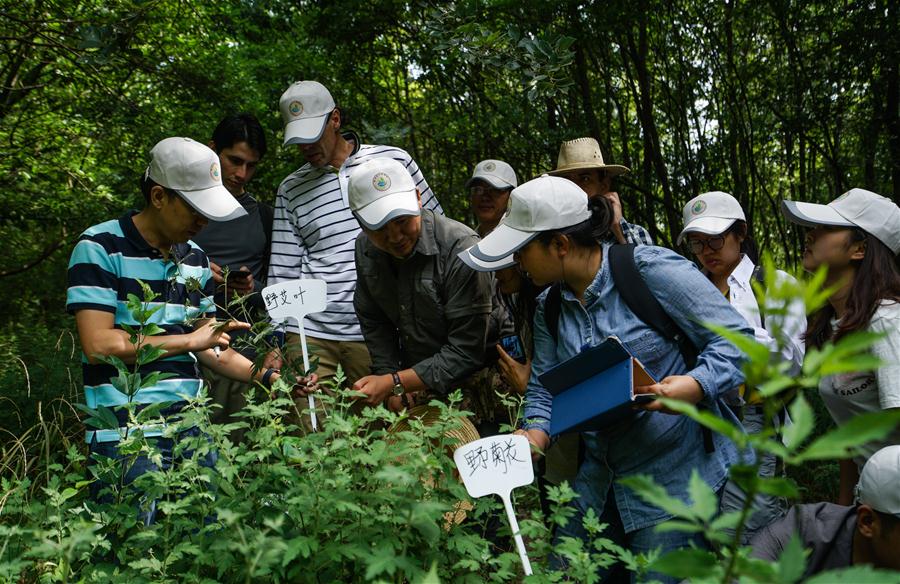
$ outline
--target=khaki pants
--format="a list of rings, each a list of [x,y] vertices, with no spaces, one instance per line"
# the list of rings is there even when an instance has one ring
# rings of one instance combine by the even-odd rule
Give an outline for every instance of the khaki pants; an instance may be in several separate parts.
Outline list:
[[[219,374],[208,368],[201,366],[201,372],[208,387],[208,394],[212,403],[222,407],[210,407],[210,421],[215,424],[227,424],[242,420],[234,416],[247,405],[246,395],[251,386],[245,382],[234,380]],[[246,429],[238,429],[230,432],[230,439],[236,445],[243,440]]]
[[[325,393],[335,395],[324,384],[333,380],[339,363],[346,379],[342,388],[348,389],[359,379],[370,374],[371,359],[365,343],[361,341],[336,341],[307,336],[307,343],[310,361],[318,357],[317,375]],[[286,340],[286,352],[292,360],[302,363],[302,357],[299,334],[288,334]],[[316,400],[316,410],[317,420],[320,424],[329,415],[320,400]],[[298,410],[302,412],[309,409],[308,401],[305,397],[294,400]],[[311,430],[310,416],[306,413],[301,416],[300,423],[305,430]],[[355,411],[362,408],[362,401],[350,409]]]

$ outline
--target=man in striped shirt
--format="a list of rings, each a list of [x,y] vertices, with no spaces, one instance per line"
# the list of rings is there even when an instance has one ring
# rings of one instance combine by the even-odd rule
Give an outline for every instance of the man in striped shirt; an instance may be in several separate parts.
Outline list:
[[[119,459],[118,443],[135,430],[124,404],[136,404],[139,410],[151,404],[166,403],[160,415],[170,421],[195,396],[202,383],[197,361],[219,373],[243,382],[259,381],[268,385],[279,377],[274,368],[253,373],[251,361],[229,347],[231,331],[249,328],[249,324],[232,321],[225,324],[215,322],[214,289],[208,259],[201,249],[190,241],[210,220],[223,221],[247,214],[222,185],[218,156],[205,146],[187,138],[167,138],[156,145],[151,153],[151,162],[140,183],[146,203],[143,209],[86,229],[73,250],[68,269],[67,311],[74,314],[82,349],[85,400],[89,408],[110,407],[120,426],[89,429],[86,436],[91,454]],[[170,375],[138,389],[117,387],[118,371],[99,357],[116,357],[130,366],[137,360],[137,349],[124,327],[140,327],[127,306],[129,294],[143,299],[142,281],[158,296],[149,304],[154,311],[147,324],[159,326],[163,334],[142,337],[141,343],[165,349],[163,357],[139,367],[145,383],[154,373]],[[157,415],[155,422],[141,427],[142,434],[155,441],[166,466],[170,464],[176,442],[199,434],[197,428],[187,428],[174,438],[162,437],[164,425]],[[156,467],[153,459],[142,454],[134,460],[127,472],[126,483]],[[145,524],[152,522],[156,507],[152,504],[141,513]],[[99,480],[91,486],[95,497],[103,486]],[[207,456],[206,464],[214,465],[214,456]]]
[[[405,166],[421,194],[423,208],[443,214],[442,209],[416,163],[406,151],[392,146],[362,144],[354,132],[341,132],[343,116],[326,87],[316,81],[300,81],[291,85],[280,98],[280,108],[285,126],[284,145],[297,145],[307,163],[284,179],[277,192],[268,284],[297,279],[321,279],[328,283],[328,303],[325,311],[308,315],[303,323],[318,360],[319,379],[333,378],[338,365],[342,366],[349,384],[370,373],[370,360],[353,304],[353,298],[357,277],[354,262],[355,241],[361,229],[349,208],[347,187],[350,172],[365,161],[381,157],[393,158]],[[287,328],[289,344],[297,331],[293,322]]]

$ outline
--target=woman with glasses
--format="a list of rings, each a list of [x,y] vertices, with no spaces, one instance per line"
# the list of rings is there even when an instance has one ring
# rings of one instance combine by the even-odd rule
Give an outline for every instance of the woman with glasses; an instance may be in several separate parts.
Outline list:
[[[737,200],[729,194],[717,191],[705,193],[689,201],[683,209],[684,227],[678,239],[679,244],[684,242],[697,259],[704,273],[753,329],[756,340],[770,347],[773,357],[791,363],[793,372],[799,372],[804,356],[804,347],[802,336],[806,326],[805,312],[802,302],[791,304],[784,319],[774,315],[762,317],[752,286],[754,280],[762,282],[756,245],[749,232],[743,209]],[[761,397],[756,391],[740,386],[727,397],[727,403],[738,413],[747,432],[753,434],[760,432],[765,425],[765,408]],[[754,502],[754,511],[741,536],[746,544],[758,530],[781,517],[787,509],[783,498],[772,496],[757,496]],[[746,496],[737,485],[730,481],[726,487],[722,501],[722,511],[738,511],[742,506]],[[760,461],[759,476],[774,477],[779,466],[775,455],[765,454]],[[783,425],[788,419],[783,409],[772,423]],[[791,276],[782,271],[776,271],[776,278],[793,280]]]
[[[615,215],[605,197],[588,198],[572,181],[544,175],[512,190],[509,212],[493,232],[459,256],[475,270],[491,270],[517,263],[537,286],[559,283],[560,300],[555,339],[545,318],[546,292],[539,296],[533,323],[534,349],[531,374],[527,387],[523,431],[538,452],[545,452],[550,442],[550,421],[553,414],[553,398],[539,379],[543,373],[614,334],[659,382],[634,389],[639,393],[650,393],[701,405],[737,424],[731,412],[721,405],[720,393],[742,383],[741,353],[735,346],[699,323],[706,320],[750,333],[742,319],[690,263],[670,250],[653,246],[634,247],[635,265],[658,301],[699,351],[695,366],[688,368],[675,341],[664,336],[632,312],[610,276],[608,239]],[[727,479],[728,467],[738,458],[734,443],[715,433],[712,448],[706,448],[700,425],[687,416],[673,415],[658,401],[651,401],[626,418],[594,431],[581,432],[586,454],[572,487],[580,496],[569,504],[574,512],[556,536],[579,538],[589,545],[592,538],[582,522],[591,511],[597,520],[610,526],[601,535],[635,553],[706,545],[701,534],[656,530],[658,525],[673,517],[664,510],[644,500],[618,482],[618,478],[648,474],[672,496],[689,505],[689,483],[693,471],[719,493]],[[621,581],[622,565],[597,568],[605,581]],[[674,581],[652,573],[649,578]]]
[[[819,392],[834,421],[840,425],[863,413],[900,408],[900,266],[897,261],[900,250],[900,208],[889,199],[862,189],[852,189],[827,205],[788,201],[783,202],[783,212],[790,221],[809,227],[802,259],[804,270],[813,271],[824,265],[829,267],[825,285],[838,287],[827,304],[811,315],[805,338],[808,346],[819,348],[829,341],[835,342],[854,332],[867,331],[884,335],[872,345],[869,351],[883,362],[875,371],[839,373],[820,379]],[[841,462],[839,505],[851,505],[853,500],[853,488],[858,480],[859,471],[870,456],[885,446],[900,444],[900,428],[896,428],[887,438],[863,445],[863,455]]]

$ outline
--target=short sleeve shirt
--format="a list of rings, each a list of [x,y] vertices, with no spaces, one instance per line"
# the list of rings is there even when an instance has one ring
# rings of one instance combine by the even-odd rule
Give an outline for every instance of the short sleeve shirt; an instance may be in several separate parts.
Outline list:
[[[855,416],[865,413],[900,407],[900,303],[892,302],[885,302],[875,311],[867,331],[881,333],[885,335],[872,346],[871,353],[883,361],[883,365],[875,371],[844,373],[826,377],[820,381],[819,392],[827,408],[837,424],[845,423]],[[900,429],[896,429],[884,440],[865,444],[865,455],[854,459],[861,468],[870,455],[887,445],[900,444]]]
[[[123,325],[139,326],[127,306],[129,294],[144,299],[141,281],[157,295],[148,305],[157,309],[148,321],[160,326],[166,334],[184,334],[193,331],[191,320],[215,316],[214,286],[206,255],[191,242],[174,245],[167,260],[141,236],[133,221],[134,211],[119,218],[90,227],[80,237],[72,253],[68,267],[67,312],[74,314],[81,310],[96,310],[113,314],[115,327],[121,329]],[[141,367],[140,372],[144,377],[154,371],[172,376],[139,390],[131,397],[133,402],[144,404],[167,402],[180,403],[196,395],[202,383],[198,370],[196,357],[190,352],[177,355],[167,356]],[[84,354],[82,360],[85,401],[89,408],[121,406],[129,401],[129,396],[114,387],[112,380],[119,375],[115,367],[102,363],[90,364]],[[88,431],[86,440],[113,441],[120,439],[120,432],[115,430]],[[161,434],[162,428],[147,428],[143,433],[148,436]]]

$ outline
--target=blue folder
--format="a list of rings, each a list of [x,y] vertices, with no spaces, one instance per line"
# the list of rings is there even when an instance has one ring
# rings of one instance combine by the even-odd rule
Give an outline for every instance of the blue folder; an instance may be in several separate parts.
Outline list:
[[[657,383],[616,337],[610,337],[601,343],[582,352],[539,376],[539,380],[553,396],[550,430],[551,436],[574,432],[599,430],[621,421],[632,414],[634,404],[654,396],[635,398],[634,387]]]

